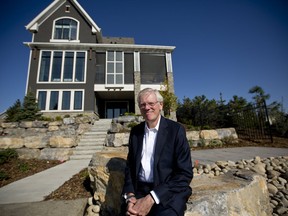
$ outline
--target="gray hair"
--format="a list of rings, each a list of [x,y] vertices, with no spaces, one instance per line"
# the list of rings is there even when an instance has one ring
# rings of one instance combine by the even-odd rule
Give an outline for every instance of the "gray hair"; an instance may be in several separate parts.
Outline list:
[[[138,95],[137,99],[138,105],[140,102],[140,98],[145,95],[155,94],[158,102],[162,103],[163,102],[163,98],[159,91],[155,89],[150,88],[146,88],[142,90],[141,90]]]

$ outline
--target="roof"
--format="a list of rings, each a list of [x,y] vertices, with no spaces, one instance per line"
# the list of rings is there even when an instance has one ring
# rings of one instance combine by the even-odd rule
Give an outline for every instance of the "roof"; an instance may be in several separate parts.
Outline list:
[[[92,27],[91,31],[95,34],[101,32],[101,30],[88,14],[77,1],[78,0],[55,0],[39,14],[28,24],[25,26],[27,30],[28,30],[31,32],[36,32],[38,31],[38,27],[50,16],[54,13],[57,9],[68,1],[76,7],[84,17],[87,21]]]

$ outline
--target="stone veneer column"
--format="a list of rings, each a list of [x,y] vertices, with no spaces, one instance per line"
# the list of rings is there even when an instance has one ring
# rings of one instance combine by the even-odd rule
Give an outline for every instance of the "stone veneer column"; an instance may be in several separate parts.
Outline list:
[[[137,115],[141,115],[140,110],[138,106],[137,99],[139,93],[141,89],[141,82],[140,65],[140,53],[138,52],[134,52],[134,99],[135,105],[134,103],[135,110],[135,114]]]
[[[174,94],[175,94],[174,85],[173,71],[172,66],[172,58],[171,53],[166,53],[166,59],[167,75],[167,79],[169,87],[169,91]],[[169,118],[175,121],[177,121],[176,115],[176,111],[172,111],[170,112],[170,116]]]

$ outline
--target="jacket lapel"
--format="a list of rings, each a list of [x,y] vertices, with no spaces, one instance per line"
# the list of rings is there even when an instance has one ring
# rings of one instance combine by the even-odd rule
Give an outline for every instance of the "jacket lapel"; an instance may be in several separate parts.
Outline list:
[[[157,173],[156,170],[157,165],[161,156],[162,151],[165,145],[167,136],[168,136],[168,131],[166,129],[167,125],[166,120],[164,117],[161,117],[161,119],[157,136],[156,141],[155,151],[154,156],[154,174]],[[154,175],[154,179],[156,176],[157,175]]]
[[[143,141],[145,125],[143,122],[142,125],[139,130],[138,132],[137,130],[138,135],[137,133],[137,143],[135,143],[136,149],[135,159],[136,165],[136,173],[139,173],[140,168],[141,164],[141,157],[143,145]]]

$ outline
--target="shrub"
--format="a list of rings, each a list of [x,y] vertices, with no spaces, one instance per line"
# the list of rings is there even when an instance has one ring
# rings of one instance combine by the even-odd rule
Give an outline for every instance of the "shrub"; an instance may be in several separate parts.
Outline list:
[[[18,158],[18,154],[15,149],[8,149],[10,148],[6,149],[2,151],[0,151],[0,164],[3,164],[7,162],[11,159],[14,158]]]
[[[55,119],[57,121],[62,121],[63,120],[61,116],[56,116]]]
[[[1,181],[9,179],[9,175],[5,172],[0,170],[0,181]]]
[[[19,170],[22,172],[27,172],[30,168],[28,164],[24,162],[20,162],[18,165]]]
[[[127,126],[128,128],[132,128],[137,125],[139,124],[136,122],[130,122]]]

